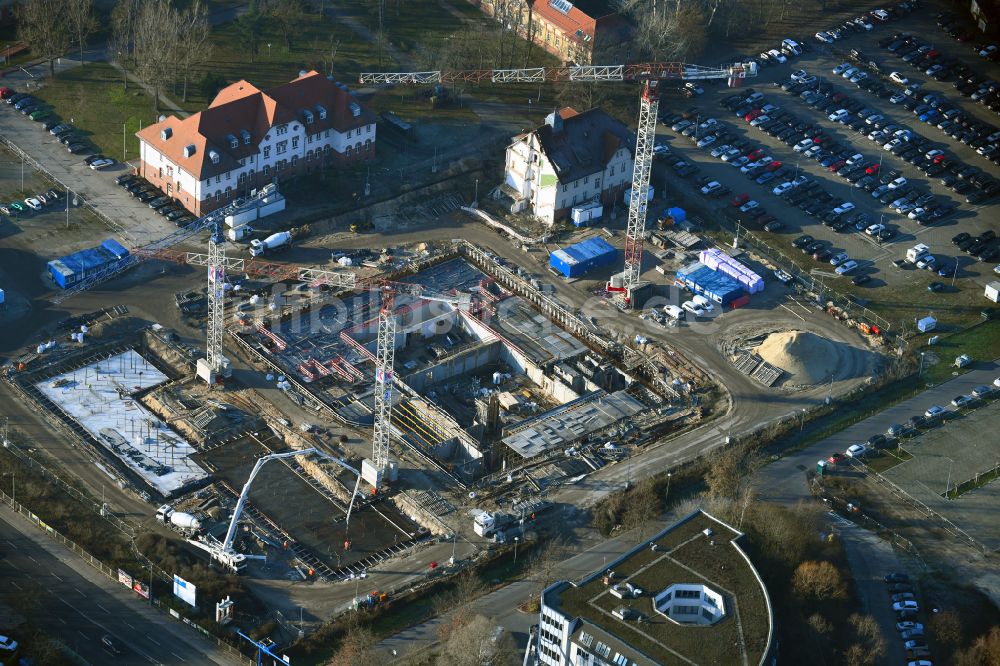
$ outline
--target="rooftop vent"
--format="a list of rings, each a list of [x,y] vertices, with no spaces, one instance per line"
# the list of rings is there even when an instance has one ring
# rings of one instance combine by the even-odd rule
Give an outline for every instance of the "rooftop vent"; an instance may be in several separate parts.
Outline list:
[[[309,71],[304,69],[300,70],[298,75],[300,79],[301,78],[307,76],[309,73]]]
[[[702,533],[707,537],[711,537],[714,533],[713,529],[711,528],[706,528]]]
[[[172,134],[172,128],[168,127],[161,129],[160,136],[161,140],[165,141],[171,138]]]
[[[183,154],[184,158],[189,158],[193,156],[196,152],[196,148],[194,144],[190,144],[184,147]]]

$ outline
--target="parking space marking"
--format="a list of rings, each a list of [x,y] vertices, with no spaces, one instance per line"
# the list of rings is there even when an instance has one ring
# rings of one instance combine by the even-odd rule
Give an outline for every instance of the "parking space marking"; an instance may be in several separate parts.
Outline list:
[[[800,320],[805,321],[804,317],[803,317],[783,303],[780,304],[780,306],[785,309],[792,314],[800,319]]]

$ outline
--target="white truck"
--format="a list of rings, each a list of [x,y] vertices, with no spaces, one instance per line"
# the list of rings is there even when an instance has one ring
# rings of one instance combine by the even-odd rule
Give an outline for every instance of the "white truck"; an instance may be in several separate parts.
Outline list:
[[[183,534],[190,536],[196,534],[201,530],[202,526],[199,519],[195,516],[189,513],[174,510],[170,505],[164,505],[158,508],[156,515],[157,520],[162,523],[170,526]]]
[[[250,250],[251,256],[256,257],[260,256],[268,252],[273,252],[278,250],[287,248],[290,244],[292,239],[292,233],[289,231],[274,233],[263,240],[255,239],[251,240],[250,245]]]

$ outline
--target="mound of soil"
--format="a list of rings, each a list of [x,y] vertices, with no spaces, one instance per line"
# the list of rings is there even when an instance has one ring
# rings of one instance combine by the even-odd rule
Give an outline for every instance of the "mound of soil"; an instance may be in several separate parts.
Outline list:
[[[838,349],[839,344],[811,332],[794,330],[772,333],[755,349],[756,353],[769,363],[783,370],[790,375],[790,383],[801,385],[808,384],[816,384],[828,380],[838,373],[844,350]]]

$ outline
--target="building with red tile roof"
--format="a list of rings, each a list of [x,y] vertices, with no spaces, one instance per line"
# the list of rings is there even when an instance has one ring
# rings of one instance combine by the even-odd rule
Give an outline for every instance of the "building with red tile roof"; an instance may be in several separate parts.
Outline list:
[[[632,31],[631,25],[623,18],[604,0],[578,0],[574,3],[567,0],[471,0],[485,13],[515,27],[524,38],[529,34],[534,42],[563,61],[578,64],[602,64],[594,60],[596,53],[599,59],[610,58],[616,62]]]
[[[169,116],[137,133],[140,143],[140,174],[193,214],[200,216],[268,183],[294,175],[368,159],[374,156],[375,116],[358,102],[346,87],[312,70],[287,83],[265,91],[244,80],[231,84],[219,92],[207,109],[183,119]]]

